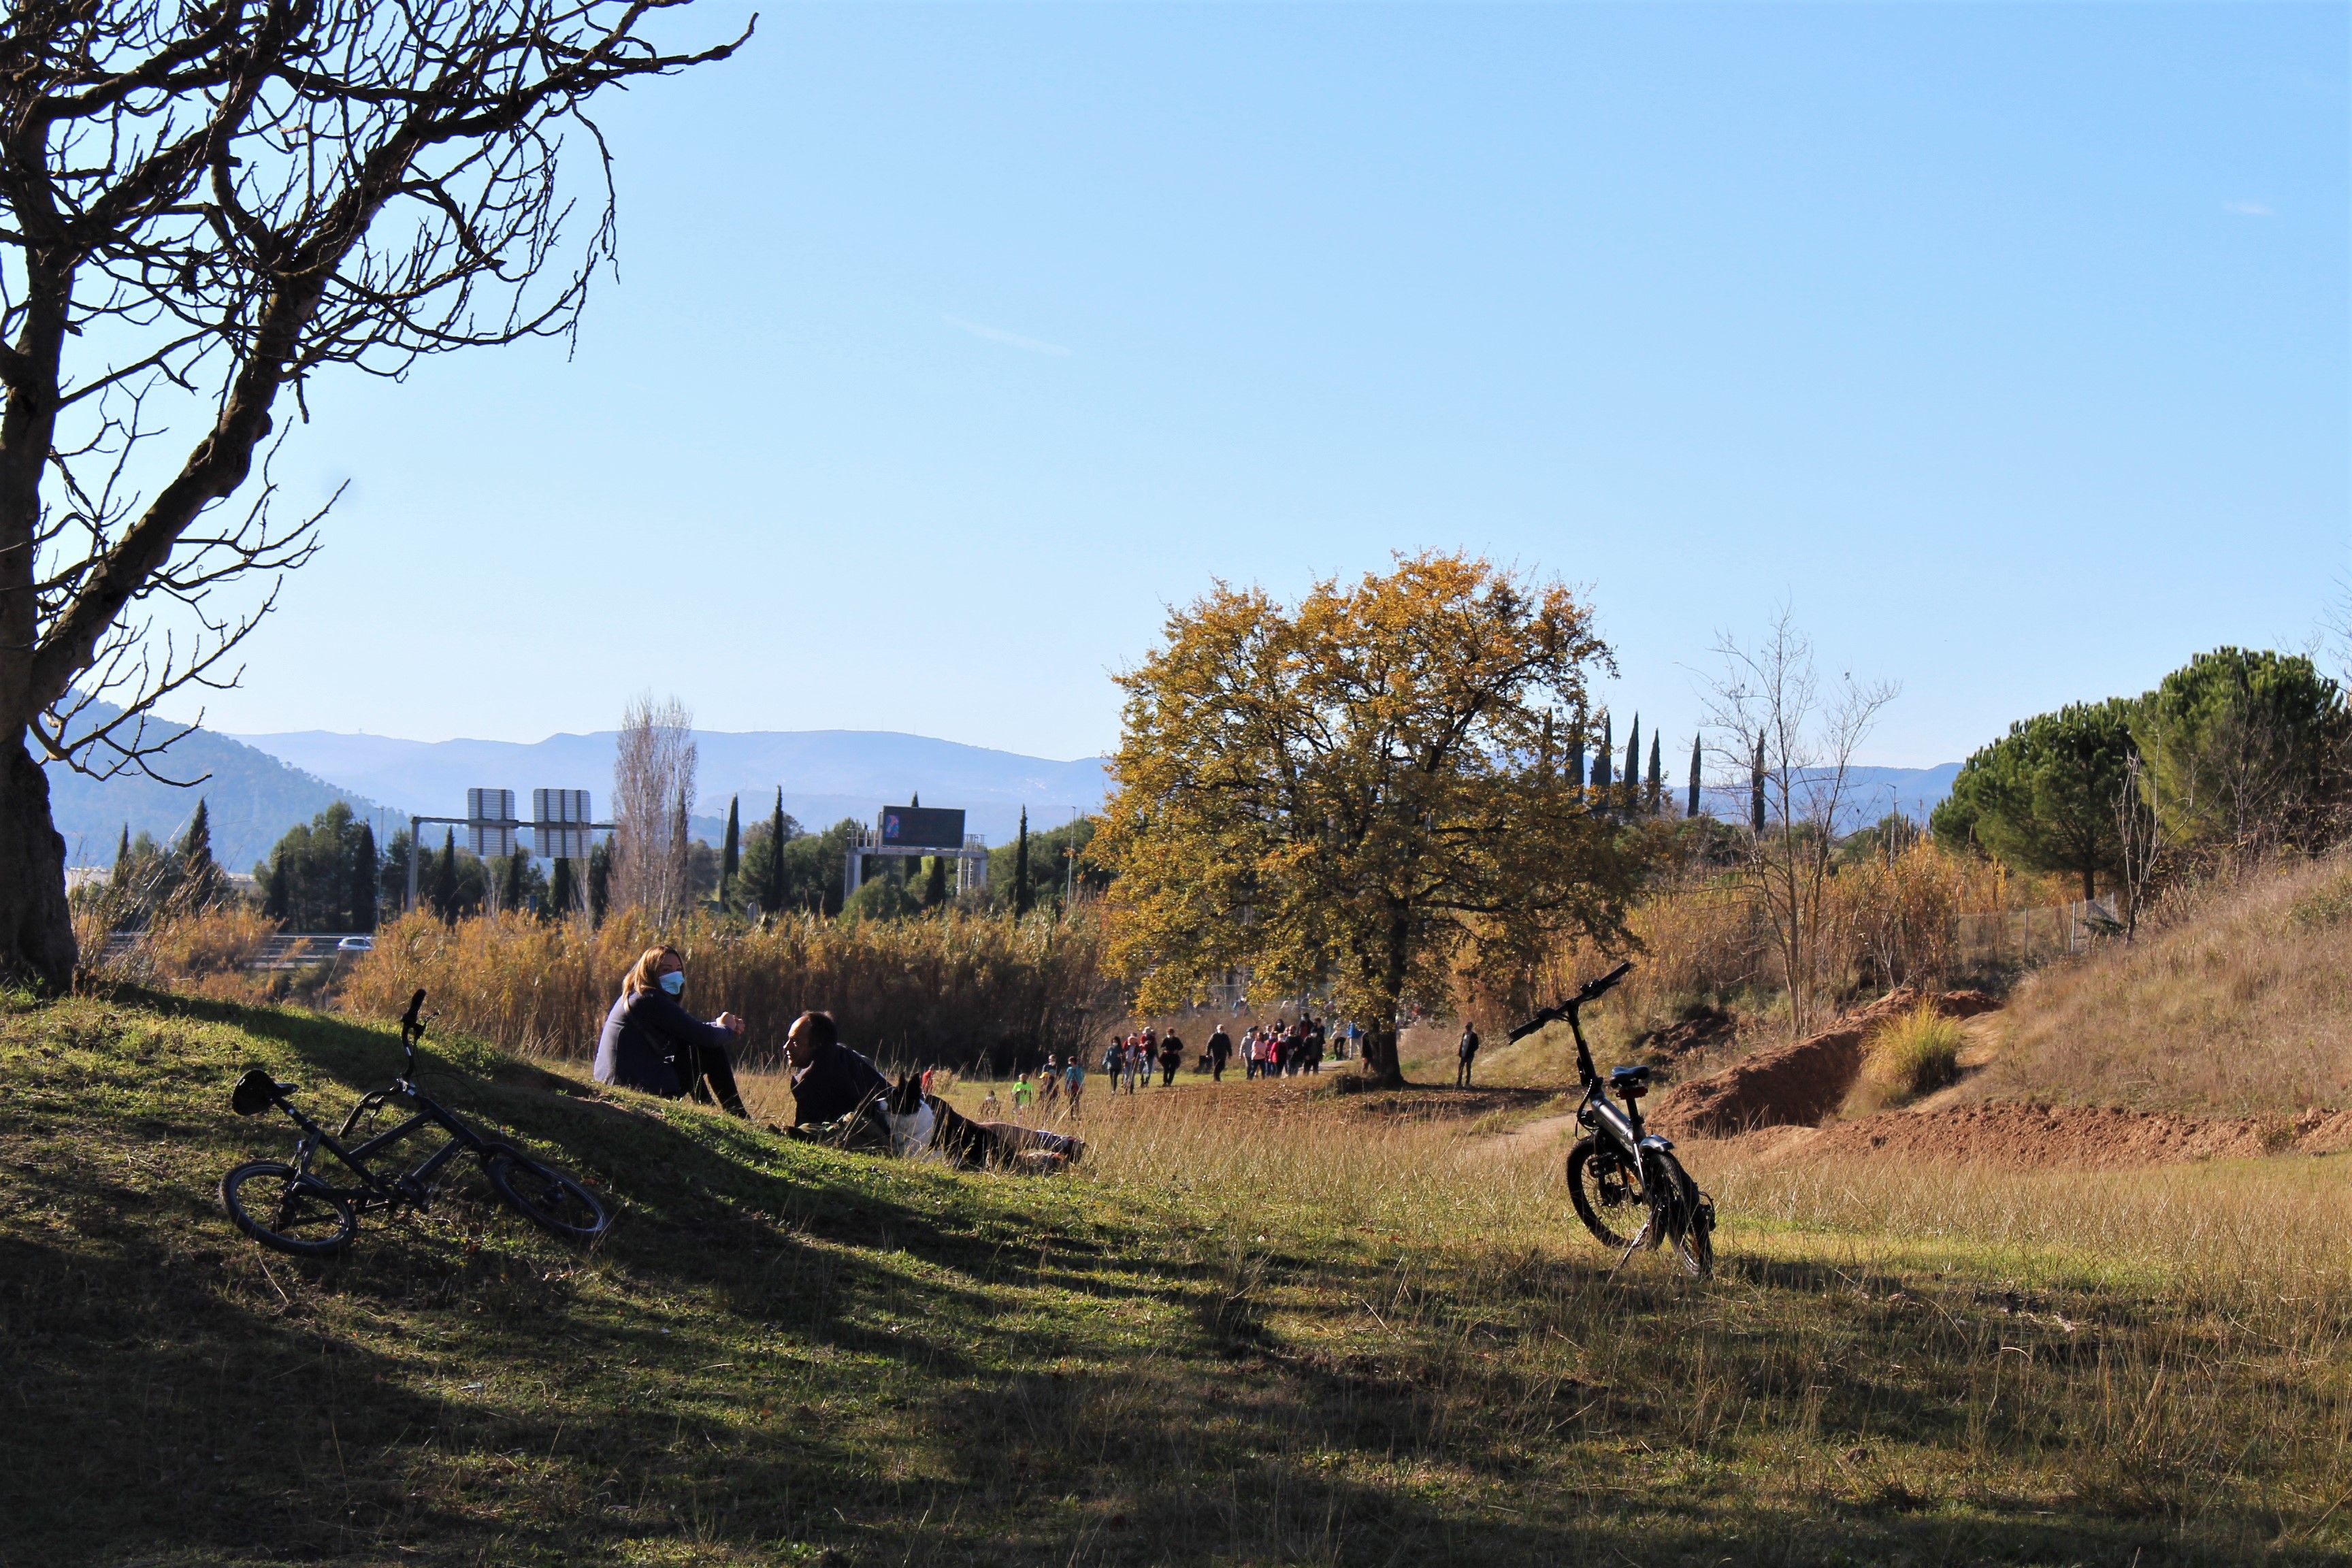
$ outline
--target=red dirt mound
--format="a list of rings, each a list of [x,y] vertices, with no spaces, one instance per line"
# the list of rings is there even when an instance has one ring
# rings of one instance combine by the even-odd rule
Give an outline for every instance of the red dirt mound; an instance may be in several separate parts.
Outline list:
[[[1722,1137],[1765,1126],[1816,1123],[1843,1103],[1859,1071],[1864,1037],[1877,1023],[1919,1005],[1923,994],[1904,987],[1841,1019],[1836,1027],[1791,1045],[1759,1053],[1717,1072],[1683,1083],[1662,1096],[1647,1118],[1651,1128],[1675,1137]],[[1967,1017],[1998,1007],[1999,1004],[1979,991],[1957,991],[1928,997],[1946,1016]]]
[[[1817,1130],[1778,1129],[1733,1141],[1754,1145],[1771,1163],[1786,1159],[1880,1157],[1920,1163],[1962,1164],[2011,1170],[2123,1170],[2215,1159],[2251,1158],[2290,1150],[2314,1154],[2339,1151],[2352,1136],[2352,1114],[2312,1110],[2294,1123],[2185,1117],[2105,1108],[1990,1102],[1932,1110],[1891,1112]]]

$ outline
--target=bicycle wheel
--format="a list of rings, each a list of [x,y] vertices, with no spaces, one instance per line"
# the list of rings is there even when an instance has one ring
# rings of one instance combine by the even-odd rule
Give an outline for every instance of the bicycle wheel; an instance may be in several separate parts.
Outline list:
[[[1691,1278],[1705,1279],[1711,1274],[1713,1259],[1711,1238],[1712,1213],[1696,1184],[1673,1154],[1661,1149],[1649,1152],[1653,1168],[1653,1187],[1657,1198],[1654,1222],[1658,1237],[1671,1244],[1679,1265]]]
[[[312,1176],[302,1175],[283,1162],[265,1161],[245,1163],[226,1173],[220,1183],[221,1198],[231,1219],[241,1230],[263,1245],[296,1256],[326,1258],[345,1248],[356,1234],[356,1219],[349,1202]]]
[[[1579,1218],[1601,1244],[1622,1250],[1632,1245],[1633,1237],[1618,1234],[1603,1216],[1603,1211],[1612,1209],[1640,1214],[1648,1206],[1640,1173],[1625,1165],[1612,1148],[1604,1151],[1598,1139],[1588,1136],[1577,1142],[1568,1156],[1566,1173],[1571,1201]]]
[[[499,1149],[485,1158],[484,1171],[493,1189],[502,1200],[541,1228],[572,1241],[592,1241],[603,1236],[612,1221],[602,1201],[574,1179],[511,1149]]]

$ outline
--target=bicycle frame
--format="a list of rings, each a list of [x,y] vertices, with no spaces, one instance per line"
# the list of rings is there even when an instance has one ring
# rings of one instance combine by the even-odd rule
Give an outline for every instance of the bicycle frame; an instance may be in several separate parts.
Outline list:
[[[499,1148],[424,1092],[415,1081],[416,1045],[425,1027],[419,1014],[425,993],[419,991],[402,1022],[404,1070],[385,1088],[364,1094],[347,1115],[339,1135],[330,1133],[295,1105],[284,1087],[273,1085],[269,1099],[302,1131],[293,1163],[296,1171],[362,1212],[390,1208],[407,1202],[422,1208],[429,1200],[433,1178],[462,1152],[483,1157]],[[424,1127],[436,1127],[450,1134],[447,1141],[411,1169],[387,1180],[367,1167],[366,1160]],[[404,1100],[418,1109],[408,1118],[356,1145],[346,1147],[343,1143],[364,1117],[394,1100]],[[337,1187],[314,1173],[311,1162],[321,1148],[331,1154],[363,1184],[356,1188]]]
[[[1579,991],[1558,1007],[1546,1009],[1510,1033],[1514,1042],[1549,1023],[1563,1018],[1570,1024],[1576,1048],[1580,1080],[1585,1094],[1575,1113],[1578,1122],[1603,1135],[1637,1175],[1645,1173],[1642,1154],[1644,1149],[1672,1150],[1673,1142],[1646,1132],[1637,1096],[1627,1095],[1622,1107],[1609,1096],[1607,1084],[1598,1071],[1580,1026],[1580,1007],[1612,989],[1632,968],[1626,963]]]

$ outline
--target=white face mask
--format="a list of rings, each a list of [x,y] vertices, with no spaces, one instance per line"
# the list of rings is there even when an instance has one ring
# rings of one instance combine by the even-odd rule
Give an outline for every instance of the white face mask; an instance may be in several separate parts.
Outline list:
[[[673,971],[658,976],[658,983],[663,990],[671,996],[677,996],[682,991],[686,978],[684,971]]]

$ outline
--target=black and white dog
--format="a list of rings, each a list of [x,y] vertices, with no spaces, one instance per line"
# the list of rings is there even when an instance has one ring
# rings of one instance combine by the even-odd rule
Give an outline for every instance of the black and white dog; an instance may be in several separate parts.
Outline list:
[[[922,1094],[919,1077],[903,1075],[874,1106],[890,1133],[892,1153],[905,1158],[937,1153],[960,1168],[992,1167],[1045,1173],[1065,1169],[1082,1159],[1086,1146],[1081,1139],[1015,1123],[972,1121],[943,1100]]]

